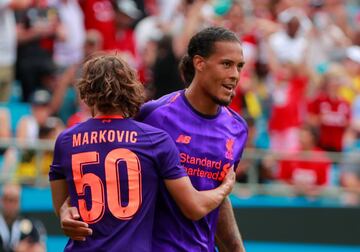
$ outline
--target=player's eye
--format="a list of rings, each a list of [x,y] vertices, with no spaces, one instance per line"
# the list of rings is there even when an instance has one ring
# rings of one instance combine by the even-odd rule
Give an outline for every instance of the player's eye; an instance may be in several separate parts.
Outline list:
[[[242,69],[245,63],[243,62],[242,62],[238,64],[237,67],[239,71]]]
[[[225,68],[227,68],[231,67],[231,63],[227,61],[223,62],[222,63]]]

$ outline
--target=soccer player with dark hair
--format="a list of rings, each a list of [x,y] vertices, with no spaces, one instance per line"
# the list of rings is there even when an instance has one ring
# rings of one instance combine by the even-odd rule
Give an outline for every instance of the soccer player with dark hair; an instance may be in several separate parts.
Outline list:
[[[232,166],[237,167],[244,149],[248,133],[246,122],[237,114],[231,110],[227,106],[235,95],[235,90],[244,62],[240,41],[234,33],[224,28],[218,27],[211,27],[202,30],[193,36],[189,43],[187,53],[181,61],[180,70],[185,82],[189,85],[187,89],[175,92],[162,97],[157,100],[148,102],[142,108],[136,119],[143,122],[166,131],[174,141],[180,153],[180,161],[190,178],[192,183],[197,190],[206,190],[217,188],[226,173]],[[161,193],[156,205],[155,218],[157,223],[154,227],[153,251],[164,251],[168,252],[183,251],[196,251],[206,252],[215,250],[215,233],[218,245],[228,251],[237,252],[244,251],[241,236],[235,220],[230,200],[226,198],[220,206],[203,218],[197,221],[192,221],[182,214],[162,184]],[[80,221],[72,220],[76,215],[76,209],[68,208],[65,203],[62,213],[62,224],[64,232],[71,237],[79,236],[83,239],[89,232]]]
[[[159,182],[163,183],[184,216],[195,221],[201,218],[219,206],[224,199],[230,192],[234,183],[234,173],[230,171],[219,187],[212,190],[199,191],[195,189],[180,163],[178,150],[168,134],[159,129],[131,119],[139,110],[144,98],[142,84],[137,81],[134,71],[116,55],[102,55],[85,62],[82,79],[78,83],[80,97],[92,110],[93,118],[70,128],[60,134],[55,144],[54,159],[49,173],[54,207],[58,215],[62,204],[70,195],[69,204],[76,207],[82,219],[91,228],[93,233],[83,241],[74,236],[66,246],[65,251],[152,251],[152,238],[156,198],[158,194]]]
[[[185,83],[189,85],[187,89],[169,94],[155,101],[150,102],[144,105],[138,118],[141,121],[166,131],[176,143],[180,153],[180,160],[188,174],[194,187],[199,190],[207,190],[215,188],[219,185],[225,171],[232,166],[236,167],[244,150],[248,132],[246,122],[237,114],[227,107],[234,96],[235,90],[244,61],[240,41],[234,33],[221,27],[210,27],[199,32],[192,37],[189,43],[187,53],[183,58],[180,64],[180,70]],[[164,189],[157,205],[155,217],[158,223],[154,228],[153,251],[214,251],[215,239],[215,232],[218,239],[218,244],[230,251],[244,251],[240,235],[229,199],[225,200],[221,206],[198,221],[189,220],[183,215]]]

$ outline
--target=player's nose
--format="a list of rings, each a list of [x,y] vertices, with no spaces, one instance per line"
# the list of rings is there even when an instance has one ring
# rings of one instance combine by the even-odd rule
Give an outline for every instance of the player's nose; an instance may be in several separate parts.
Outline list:
[[[235,67],[232,67],[230,72],[229,77],[234,83],[237,83],[239,79],[240,75],[240,71],[237,67],[233,66]]]

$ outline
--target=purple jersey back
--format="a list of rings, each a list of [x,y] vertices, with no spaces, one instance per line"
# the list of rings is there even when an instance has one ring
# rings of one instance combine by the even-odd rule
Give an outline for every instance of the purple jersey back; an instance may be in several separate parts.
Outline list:
[[[159,181],[165,179],[175,179],[186,175],[179,162],[179,154],[175,145],[170,137],[163,131],[130,119],[122,119],[107,117],[91,119],[75,126],[61,133],[56,142],[54,154],[54,160],[49,173],[50,180],[66,179],[68,186],[72,205],[78,207],[82,220],[88,222],[94,233],[84,242],[69,240],[64,251],[152,251],[151,246],[155,204],[158,193]]]
[[[180,152],[180,161],[190,178],[194,187],[199,190],[208,190],[218,187],[226,174],[226,170],[230,169],[233,164],[236,168],[244,149],[247,138],[247,125],[241,117],[226,107],[221,107],[216,116],[205,116],[194,110],[187,100],[183,91],[178,91],[163,97],[158,100],[149,102],[142,107],[140,115],[137,119],[158,128],[165,130],[175,142]],[[162,184],[161,191],[155,211],[155,219],[157,223],[154,227],[153,251],[177,252],[182,251],[201,251],[205,252],[214,251],[214,239],[219,209],[216,209],[199,221],[191,221],[183,215]]]

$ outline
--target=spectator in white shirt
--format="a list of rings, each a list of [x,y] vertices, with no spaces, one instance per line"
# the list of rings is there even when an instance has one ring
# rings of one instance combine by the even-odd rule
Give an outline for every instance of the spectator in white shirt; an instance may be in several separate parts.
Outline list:
[[[83,60],[83,49],[85,38],[84,16],[82,12],[81,8],[77,0],[59,0],[57,7],[59,13],[60,19],[65,28],[66,32],[66,39],[63,41],[55,41],[54,52],[54,60],[57,66],[60,70],[64,70],[71,65],[79,63]]]

